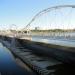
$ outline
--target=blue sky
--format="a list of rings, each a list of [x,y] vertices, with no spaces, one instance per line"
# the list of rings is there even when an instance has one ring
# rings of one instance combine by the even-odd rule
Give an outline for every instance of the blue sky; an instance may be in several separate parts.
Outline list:
[[[12,27],[11,24],[15,24],[19,27],[25,27],[28,23],[33,17],[35,15],[40,11],[46,8],[48,8],[52,6],[61,5],[65,4],[63,5],[69,4],[75,4],[75,0],[0,0],[0,27],[3,27],[4,26],[5,28],[9,28],[7,27],[11,28]]]

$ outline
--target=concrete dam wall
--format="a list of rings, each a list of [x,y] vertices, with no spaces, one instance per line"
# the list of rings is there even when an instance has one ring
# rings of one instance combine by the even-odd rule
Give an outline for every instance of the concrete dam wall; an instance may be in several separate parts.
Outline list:
[[[75,50],[74,52],[75,48],[68,47],[57,45],[52,44],[54,45],[51,44],[47,44],[39,42],[34,42],[29,40],[17,39],[20,44],[24,47],[32,50],[32,52],[33,52],[40,55],[44,56],[53,57],[56,59],[66,63],[70,63],[74,64],[75,62]]]
[[[12,47],[17,46],[21,46],[28,49],[32,50],[33,53],[43,56],[52,57],[65,63],[74,64],[75,64],[75,48],[74,47],[70,48],[72,47],[67,47],[58,45],[50,44],[40,42],[36,42],[29,40],[22,39],[10,37],[2,36],[0,36],[0,39],[7,41],[11,44]]]
[[[57,73],[53,75],[62,75],[60,74],[64,75],[68,75],[65,73],[73,73],[75,68],[75,51],[74,53],[75,48],[74,47],[70,48],[72,47],[67,47],[53,44],[49,44],[40,42],[36,42],[29,40],[21,39],[12,37],[4,36],[0,36],[0,42],[4,43],[2,44],[4,45],[12,52],[14,56],[19,58],[25,63],[28,65],[34,70],[40,74],[38,75],[42,74],[40,75],[51,75],[51,73]]]

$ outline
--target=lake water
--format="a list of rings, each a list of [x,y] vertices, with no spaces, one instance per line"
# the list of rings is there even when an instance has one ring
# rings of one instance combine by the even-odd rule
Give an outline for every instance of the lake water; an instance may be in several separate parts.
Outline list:
[[[64,46],[75,47],[75,37],[66,37],[68,38],[64,37],[60,37],[56,36],[58,37],[45,36],[32,36],[32,41],[42,42],[50,44],[54,44]]]
[[[0,43],[0,75],[31,75],[31,74],[27,72],[28,71],[22,69],[19,65],[15,64],[17,63],[15,62],[13,57],[9,50]]]

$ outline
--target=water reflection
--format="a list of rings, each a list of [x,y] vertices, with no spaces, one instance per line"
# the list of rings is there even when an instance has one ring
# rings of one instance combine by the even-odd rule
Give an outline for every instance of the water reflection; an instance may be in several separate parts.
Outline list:
[[[18,66],[14,60],[13,56],[12,55],[9,51],[10,50],[6,50],[8,49],[4,47],[3,46],[0,42],[0,71],[1,75],[31,75],[26,71],[22,69],[22,68]]]

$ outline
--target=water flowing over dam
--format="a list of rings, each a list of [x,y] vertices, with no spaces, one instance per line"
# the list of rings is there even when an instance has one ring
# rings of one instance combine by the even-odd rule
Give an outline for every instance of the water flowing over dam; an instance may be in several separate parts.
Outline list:
[[[3,45],[7,47],[15,57],[15,58],[19,58],[20,59],[32,69],[39,74],[40,74],[44,75],[42,74],[48,75],[53,74],[57,75],[58,74],[60,75],[62,73],[64,75],[68,74],[67,73],[67,72],[71,74],[73,72],[74,72],[75,56],[75,50],[74,52],[75,47],[70,45],[70,42],[69,45],[67,43],[69,42],[64,42],[66,43],[63,45],[60,43],[65,43],[62,41],[60,39],[58,44],[57,41],[55,45],[55,43],[52,43],[53,41],[52,39],[52,42],[50,41],[48,45],[48,42],[44,43],[46,42],[38,41],[34,41],[22,39],[11,37],[10,37],[2,36],[2,37],[1,39],[1,43],[2,41]],[[3,38],[4,37],[4,39],[2,39]],[[73,42],[72,40],[71,42]],[[66,44],[68,45],[65,45]]]

